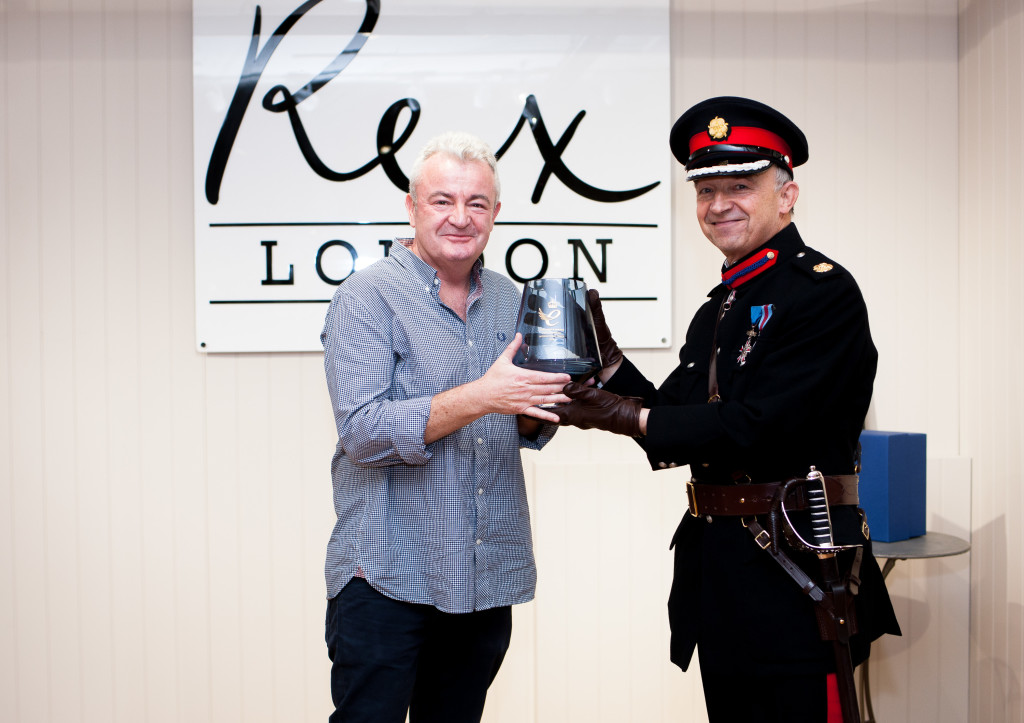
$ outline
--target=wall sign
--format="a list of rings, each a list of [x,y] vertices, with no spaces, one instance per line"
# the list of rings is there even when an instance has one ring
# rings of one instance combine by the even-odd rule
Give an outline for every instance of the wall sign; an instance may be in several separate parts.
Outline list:
[[[541,276],[576,276],[600,290],[615,339],[624,347],[665,347],[670,344],[671,308],[669,9],[667,0],[511,2],[504,0],[309,0],[298,5],[295,0],[193,0],[196,308],[197,347],[208,352],[321,351],[319,336],[330,297],[349,274],[385,256],[394,238],[412,235],[404,208],[408,172],[420,148],[434,135],[451,130],[465,130],[484,138],[498,154],[502,208],[485,253],[485,265],[520,282]]]

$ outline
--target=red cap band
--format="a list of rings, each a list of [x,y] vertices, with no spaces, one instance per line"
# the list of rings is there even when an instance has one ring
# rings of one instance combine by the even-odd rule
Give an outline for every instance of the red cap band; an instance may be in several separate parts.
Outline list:
[[[787,162],[792,170],[792,153],[790,147],[781,137],[760,127],[732,127],[727,138],[717,140],[710,137],[706,131],[702,131],[691,137],[689,144],[690,155],[702,148],[718,145],[741,145],[763,147],[773,150],[786,156]]]

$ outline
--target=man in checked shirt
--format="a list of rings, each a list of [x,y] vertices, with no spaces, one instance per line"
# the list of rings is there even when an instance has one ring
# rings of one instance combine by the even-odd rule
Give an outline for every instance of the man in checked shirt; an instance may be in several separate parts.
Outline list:
[[[330,722],[404,723],[457,723],[481,720],[487,690],[503,660],[511,635],[511,605],[533,599],[536,575],[520,448],[540,449],[552,438],[558,417],[536,405],[569,400],[560,392],[570,377],[520,369],[510,362],[520,340],[514,333],[521,292],[506,277],[483,268],[480,259],[501,204],[495,156],[481,140],[463,133],[449,133],[429,141],[412,169],[406,207],[415,238],[395,242],[388,257],[349,277],[332,298],[321,337],[325,352],[325,369],[339,437],[331,468],[337,521],[328,545],[326,640],[332,665],[331,688],[335,709]]]

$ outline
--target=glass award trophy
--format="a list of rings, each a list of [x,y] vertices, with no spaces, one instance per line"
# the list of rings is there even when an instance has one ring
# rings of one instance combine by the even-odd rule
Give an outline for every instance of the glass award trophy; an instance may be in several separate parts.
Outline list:
[[[567,278],[541,278],[525,282],[516,331],[523,335],[523,342],[513,359],[513,363],[523,368],[549,372],[568,373],[574,381],[581,382],[596,374],[602,367],[594,323],[587,300],[587,286],[582,280]]]

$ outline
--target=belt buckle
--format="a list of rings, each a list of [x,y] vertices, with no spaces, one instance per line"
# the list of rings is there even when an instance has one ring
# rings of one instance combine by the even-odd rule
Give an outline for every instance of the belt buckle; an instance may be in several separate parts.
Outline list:
[[[690,514],[694,517],[699,517],[696,500],[694,480],[692,478],[687,483],[686,492]]]

